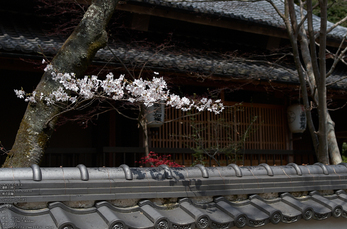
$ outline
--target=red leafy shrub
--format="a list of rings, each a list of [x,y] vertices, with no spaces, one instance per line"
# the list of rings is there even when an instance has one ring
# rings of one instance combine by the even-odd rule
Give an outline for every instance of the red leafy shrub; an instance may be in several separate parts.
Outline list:
[[[170,167],[182,167],[182,165],[180,165],[170,159],[171,155],[159,155],[151,151],[148,156],[142,157],[141,160],[137,162],[135,160],[135,163],[139,163],[141,166],[145,166],[149,164],[150,164],[151,167],[157,167],[164,164]]]

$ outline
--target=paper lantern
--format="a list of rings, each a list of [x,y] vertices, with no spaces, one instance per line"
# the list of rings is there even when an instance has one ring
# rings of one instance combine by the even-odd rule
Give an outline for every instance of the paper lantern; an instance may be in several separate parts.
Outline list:
[[[157,128],[162,126],[164,122],[165,112],[165,105],[163,104],[155,103],[153,106],[146,108],[147,115],[146,116],[147,122],[147,126],[150,128]]]
[[[300,104],[295,104],[288,107],[287,112],[289,128],[292,133],[302,133],[305,131],[306,127],[306,123],[307,123],[306,119],[306,115],[304,106]]]

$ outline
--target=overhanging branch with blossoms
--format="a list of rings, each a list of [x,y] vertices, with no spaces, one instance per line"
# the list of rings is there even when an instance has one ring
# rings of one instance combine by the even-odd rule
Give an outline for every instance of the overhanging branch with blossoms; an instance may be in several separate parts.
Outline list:
[[[87,76],[81,79],[77,79],[74,73],[58,73],[51,64],[48,64],[44,71],[50,71],[53,79],[61,84],[61,87],[49,94],[37,94],[35,90],[31,93],[27,93],[22,89],[18,90],[14,90],[18,98],[24,99],[27,102],[36,103],[37,100],[45,101],[47,106],[54,105],[62,105],[66,106],[66,103],[78,106],[84,101],[93,100],[127,101],[133,104],[139,103],[143,104],[147,107],[151,107],[155,103],[164,103],[168,106],[186,111],[196,108],[199,112],[206,110],[218,114],[223,111],[224,107],[220,99],[213,101],[211,99],[203,98],[199,100],[189,99],[186,97],[181,97],[172,93],[168,90],[166,81],[161,77],[156,77],[159,73],[155,72],[152,80],[135,79],[132,81],[127,80],[123,74],[118,78],[114,78],[113,73],[106,74],[106,80],[100,80],[97,75]]]
[[[75,110],[82,110],[93,105],[94,101],[103,102],[107,102],[110,106],[110,110],[116,110],[118,113],[117,107],[111,103],[116,101],[125,102],[140,109],[137,119],[144,132],[145,141],[146,155],[149,153],[148,146],[148,141],[147,126],[148,122],[146,116],[149,114],[143,110],[152,106],[156,103],[165,104],[166,106],[185,111],[189,111],[193,109],[199,112],[207,110],[217,115],[224,110],[224,106],[220,99],[214,101],[208,98],[192,99],[180,96],[170,92],[163,77],[158,77],[159,73],[154,72],[151,80],[145,80],[141,78],[129,80],[123,74],[116,78],[112,73],[108,73],[103,81],[97,75],[87,76],[78,79],[74,73],[61,73],[56,70],[53,65],[48,64],[44,71],[50,73],[52,79],[61,85],[58,89],[53,91],[48,94],[34,92],[27,93],[22,89],[18,90],[14,90],[18,98],[24,99],[27,102],[34,104],[38,101],[43,101],[48,106],[59,106],[63,111],[54,115],[46,123],[46,125],[55,118],[67,112]]]

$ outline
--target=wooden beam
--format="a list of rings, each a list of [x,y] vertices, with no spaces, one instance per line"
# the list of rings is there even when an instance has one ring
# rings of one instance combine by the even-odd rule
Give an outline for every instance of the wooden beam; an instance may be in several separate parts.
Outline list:
[[[148,31],[150,16],[151,15],[138,14],[134,14],[132,15],[131,24],[131,29],[142,31]]]

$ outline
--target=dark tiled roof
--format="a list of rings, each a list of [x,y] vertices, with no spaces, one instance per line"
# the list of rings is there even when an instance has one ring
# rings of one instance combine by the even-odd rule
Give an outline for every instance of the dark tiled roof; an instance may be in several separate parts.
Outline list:
[[[103,63],[108,62],[111,58],[115,62],[120,64],[119,59],[128,66],[140,66],[145,63],[147,67],[157,71],[190,72],[209,75],[218,75],[229,79],[236,78],[261,80],[284,83],[291,83],[298,84],[299,82],[295,68],[291,66],[276,65],[261,61],[253,61],[245,59],[232,57],[226,57],[218,52],[204,52],[204,50],[192,50],[188,52],[183,48],[175,50],[168,49],[161,52],[157,53],[150,48],[145,48],[131,44],[119,43],[109,44],[113,52],[117,58],[106,48],[98,51],[95,60]],[[9,16],[9,20],[0,22],[0,52],[3,54],[31,55],[39,58],[43,55],[37,53],[42,52],[47,56],[54,56],[63,44],[64,40],[61,36],[47,36],[46,32],[25,20],[12,20]],[[217,13],[223,8],[222,5],[226,3],[225,8],[229,9],[227,4],[246,4],[243,8],[234,6],[241,12],[247,13],[248,17],[254,13],[252,8],[246,6],[250,3],[228,1],[213,3]],[[328,78],[328,83],[347,75],[345,71],[340,71]],[[331,85],[339,89],[347,89],[347,79]],[[212,4],[207,2],[199,3],[176,3],[186,5],[193,4],[199,4],[206,5]],[[251,4],[258,4],[265,5],[264,1]],[[257,20],[271,21],[272,20],[263,18]],[[158,4],[167,4],[163,1],[159,1]],[[172,6],[177,6],[173,3],[166,3]],[[273,16],[273,13],[268,13],[269,17]],[[191,10],[196,8],[188,7]],[[254,17],[259,16],[257,13]],[[268,14],[264,14],[263,17]]]
[[[108,61],[112,59],[116,62],[118,62],[113,53],[127,65],[140,65],[146,63],[146,66],[154,69],[161,70],[181,72],[194,72],[219,75],[229,77],[236,77],[269,80],[291,83],[299,83],[295,72],[293,69],[277,65],[275,66],[260,62],[253,62],[243,59],[227,58],[216,52],[209,54],[197,51],[184,52],[184,50],[174,51],[167,50],[157,53],[150,48],[145,48],[134,45],[120,43],[115,44],[110,44],[112,51],[111,53],[107,48],[99,50],[96,55],[95,61]],[[0,51],[5,51],[8,53],[22,53],[40,56],[37,52],[42,52],[48,56],[54,56],[63,44],[64,39],[58,36],[45,36],[43,31],[37,30],[33,30],[20,24],[5,25],[4,22],[0,27]]]
[[[48,55],[52,55],[56,54],[59,49],[62,45],[65,39],[59,36],[49,37],[44,30],[38,28],[32,24],[33,22],[29,20],[16,20],[15,17],[20,17],[17,15],[7,15],[8,20],[0,22],[0,51],[17,52],[27,54],[36,54],[42,50]]]
[[[265,164],[251,167],[239,167],[233,164],[226,167],[205,167],[200,165],[187,168],[170,168],[163,166],[156,168],[130,168],[125,165],[115,168],[90,168],[80,165],[75,168],[41,168],[35,165],[30,168],[13,168],[0,169],[0,186],[1,190],[0,203],[1,228],[59,228],[135,228],[181,229],[196,228],[200,229],[211,228],[226,229],[234,226],[241,227],[246,225],[256,227],[271,223],[294,223],[301,219],[311,219],[322,220],[333,216],[347,218],[347,195],[342,189],[347,189],[347,164],[328,166],[318,163],[314,165],[300,166],[291,163],[286,166],[269,166]],[[22,209],[26,202],[43,206],[39,209]],[[340,190],[330,195],[324,196],[320,194],[320,190]],[[271,199],[266,199],[264,194],[280,193],[280,196],[273,195]],[[291,194],[304,193],[308,191],[310,193],[299,198]],[[92,203],[84,208],[77,207],[88,201]],[[247,196],[242,199],[232,199],[236,196]],[[134,205],[123,204],[132,200]]]
[[[271,26],[282,29],[286,28],[283,21],[268,1],[228,1],[184,0],[130,0],[130,2],[135,2],[148,3],[152,5],[156,5],[183,10],[222,17],[233,19],[236,19],[253,23]],[[338,25],[328,36],[329,37],[340,40],[347,34],[347,28]],[[314,15],[313,18],[313,23],[315,31],[319,31],[320,25],[320,18]],[[272,0],[275,5],[283,12],[284,5],[282,0]],[[328,22],[328,28],[332,27],[334,23]],[[299,7],[296,7],[297,15],[300,15]]]

